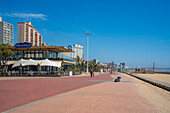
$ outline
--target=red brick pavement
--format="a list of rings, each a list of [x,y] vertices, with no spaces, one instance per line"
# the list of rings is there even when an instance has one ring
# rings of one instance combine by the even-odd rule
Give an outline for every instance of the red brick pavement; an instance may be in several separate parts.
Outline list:
[[[92,82],[88,81],[65,81],[47,80],[4,80],[0,81],[0,112],[8,110],[14,108],[18,106],[24,105],[34,101],[40,100],[45,98],[59,94],[76,89],[87,86],[95,84],[101,82],[95,81]]]
[[[87,76],[83,76],[73,77],[75,76],[69,77],[61,77],[56,79],[73,79],[86,80],[112,80],[112,78],[109,73],[106,74],[102,74],[96,75],[93,77],[89,76],[91,75]]]
[[[131,109],[136,111],[141,112],[145,109],[147,109],[147,110],[143,112],[149,111],[154,112],[151,106],[142,98],[136,93],[137,90],[133,83],[134,82],[135,82],[133,78],[129,78],[129,77],[122,74],[117,73],[113,73],[111,78],[110,73],[106,74],[101,74],[91,78],[90,76],[67,77],[43,77],[41,81],[41,76],[39,79],[32,77],[28,79],[30,80],[1,80],[0,83],[0,112],[4,111],[23,105],[39,100],[66,92],[70,91],[95,84],[99,83],[103,83],[100,81],[80,81],[83,80],[112,80],[112,77],[116,78],[118,76],[122,77],[121,80],[123,82],[129,82],[128,84],[122,83],[114,84],[110,82],[107,82],[103,84],[96,85],[86,89],[86,90],[82,89],[82,91],[84,90],[84,92],[80,94],[80,98],[82,94],[87,94],[83,96],[88,98],[84,99],[82,105],[85,106],[83,105],[92,101],[90,101],[84,102],[87,100],[92,97],[86,97],[91,93],[92,89],[95,96],[100,94],[99,98],[95,97],[97,100],[92,99],[95,103],[96,101],[96,108],[95,110],[93,107],[91,112],[101,111],[96,109],[107,110],[106,111],[110,109],[111,111],[116,109],[128,111]],[[59,97],[61,98],[61,102],[60,100],[53,100],[55,104],[61,103],[62,99],[65,99],[68,103],[67,99],[72,99],[70,98],[74,96],[69,94],[67,94],[69,95]],[[50,108],[50,107],[55,107],[55,105],[52,106],[48,100],[43,102],[42,103],[46,102],[48,102],[44,105],[50,105],[46,108],[47,112],[49,110],[54,110]],[[69,109],[73,108],[72,107],[72,106],[63,109],[63,106],[61,105],[61,110],[60,108],[56,109],[55,110],[59,110],[60,109],[61,111]],[[33,107],[38,111],[38,110],[42,109],[42,106],[39,108],[35,105],[30,107],[33,111]],[[73,99],[69,101],[69,106],[70,104],[71,106],[72,100],[74,104],[75,99]],[[118,105],[122,106],[123,104],[124,109],[119,109],[121,108],[117,106]],[[89,109],[84,108],[85,112]],[[73,79],[78,81],[69,81]],[[100,102],[104,102],[106,104],[101,104]],[[61,81],[56,79],[64,79]],[[111,103],[113,107],[109,106]],[[106,108],[108,109],[101,109],[103,108],[107,107]],[[105,94],[101,94],[102,91]],[[113,96],[109,96],[107,95],[112,95],[113,93]],[[129,97],[133,97],[130,100]],[[114,99],[114,102],[110,101]],[[38,105],[41,104],[41,103],[37,103]],[[55,79],[53,80],[48,80],[50,79]],[[134,98],[136,95],[138,97]],[[125,89],[129,89],[130,90],[125,90]],[[112,92],[110,91],[114,91],[114,93]],[[116,106],[115,105],[114,103],[116,103]],[[79,100],[79,98],[76,99]],[[100,105],[105,105],[103,106]],[[21,111],[22,113],[22,108]]]
[[[139,83],[134,79],[123,74],[114,74],[113,77],[121,76],[122,78],[121,82],[114,83],[112,82],[106,82],[77,90],[72,92],[66,93],[64,95],[56,96],[52,98],[44,100],[43,101],[27,105],[28,106],[21,106],[20,108],[11,110],[14,113],[48,113],[46,112],[53,113],[153,113],[157,112],[157,109],[138,93],[138,87],[134,84]]]
[[[112,80],[112,78],[109,73],[105,74],[107,73],[101,73],[103,74],[98,74],[94,76],[96,77],[90,77],[90,73],[88,77],[88,75],[82,76],[84,75],[74,76],[69,76],[55,77],[1,77],[0,80],[16,79],[67,79],[82,80]]]

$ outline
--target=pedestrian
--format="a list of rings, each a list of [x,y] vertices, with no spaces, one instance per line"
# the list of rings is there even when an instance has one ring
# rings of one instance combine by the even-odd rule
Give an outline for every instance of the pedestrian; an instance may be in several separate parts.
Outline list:
[[[93,71],[93,78],[95,74],[95,71]]]
[[[93,73],[91,69],[90,72],[91,78]]]

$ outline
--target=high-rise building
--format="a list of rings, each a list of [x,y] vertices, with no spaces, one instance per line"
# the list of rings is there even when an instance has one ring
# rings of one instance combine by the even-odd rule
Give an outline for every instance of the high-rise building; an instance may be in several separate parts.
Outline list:
[[[74,51],[74,53],[69,53],[65,52],[58,54],[61,58],[77,58],[75,57],[79,56],[81,60],[83,57],[83,46],[75,44],[72,46],[72,51]]]
[[[4,21],[2,21],[2,17],[0,17],[0,44],[5,43],[3,44],[8,44],[13,45],[13,25]]]
[[[100,63],[99,62],[99,60],[95,59],[93,59],[93,62],[96,64]]]
[[[73,54],[73,58],[76,58],[78,56],[81,58],[83,58],[83,46],[75,44],[74,44],[72,48],[73,52],[74,51],[76,52],[71,54]]]
[[[18,43],[29,42],[27,43],[32,43],[33,46],[41,46],[42,44],[42,35],[34,28],[33,27],[31,24],[31,22],[19,22],[18,25]]]

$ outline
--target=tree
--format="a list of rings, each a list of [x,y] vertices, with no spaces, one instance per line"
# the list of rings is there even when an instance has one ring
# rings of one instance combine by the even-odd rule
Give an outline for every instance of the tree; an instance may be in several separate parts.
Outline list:
[[[90,60],[89,67],[91,71],[95,65],[95,62],[91,61]]]
[[[7,63],[10,57],[16,54],[11,50],[7,48],[12,45],[6,44],[0,44],[0,62],[2,67],[2,71],[3,73],[7,73],[8,68]]]
[[[2,71],[2,66],[0,61],[0,74]]]
[[[80,68],[81,60],[79,56],[77,55],[76,59],[75,57],[75,62],[76,62],[79,68]]]
[[[111,68],[111,63],[109,63],[108,66],[108,68]]]
[[[86,67],[85,61],[82,60],[80,65],[82,70],[84,71],[85,65]]]
[[[75,70],[76,68],[76,64],[73,64],[71,67],[72,70]]]
[[[100,67],[99,61],[95,66],[95,70],[97,71],[101,68]]]

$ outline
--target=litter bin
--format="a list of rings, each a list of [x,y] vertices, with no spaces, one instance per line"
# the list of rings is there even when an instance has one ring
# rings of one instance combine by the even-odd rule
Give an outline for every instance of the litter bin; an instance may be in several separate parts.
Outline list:
[[[73,74],[73,72],[71,71],[69,71],[69,76],[72,76]]]
[[[120,82],[121,77],[117,77],[114,82]]]
[[[120,82],[121,77],[117,77],[118,82]]]

